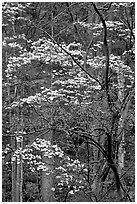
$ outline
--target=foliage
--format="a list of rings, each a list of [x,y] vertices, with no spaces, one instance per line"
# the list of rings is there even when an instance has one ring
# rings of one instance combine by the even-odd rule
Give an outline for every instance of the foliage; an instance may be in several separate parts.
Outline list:
[[[108,135],[113,135],[111,144],[113,153],[115,152],[115,143],[117,140],[118,132],[117,128],[120,120],[115,113],[123,114],[125,106],[129,103],[126,119],[124,122],[124,128],[125,142],[124,146],[125,154],[125,166],[120,176],[121,182],[127,190],[122,195],[123,201],[134,200],[134,110],[135,106],[134,101],[134,67],[135,57],[134,42],[135,38],[134,30],[135,10],[133,2],[127,3],[106,3],[98,2],[96,5],[102,17],[105,21],[107,29],[107,41],[110,55],[106,56],[105,45],[102,38],[102,34],[104,27],[101,20],[95,11],[92,3],[88,2],[71,3],[69,2],[35,2],[29,3],[25,2],[19,3],[4,2],[2,8],[3,16],[3,50],[2,48],[3,83],[3,170],[8,176],[3,173],[3,201],[12,201],[12,179],[11,170],[13,169],[12,164],[22,162],[23,166],[23,182],[22,189],[24,202],[29,202],[42,201],[41,188],[42,171],[46,175],[54,178],[54,183],[51,189],[57,201],[61,202],[72,201],[85,202],[110,201],[115,201],[117,197],[113,168],[109,172],[106,181],[101,182],[101,178],[104,168],[109,161]],[[54,170],[51,172],[43,161],[43,155],[49,159],[54,159]],[[52,142],[45,139],[46,135],[49,131],[53,131],[53,138]],[[109,75],[106,80],[106,62],[107,56],[109,59]],[[120,74],[123,76],[122,89],[119,85],[120,83],[118,78]],[[124,100],[120,101],[119,92],[123,90]],[[128,172],[129,166],[130,160],[132,165],[131,171]],[[109,89],[105,88],[107,80]],[[21,143],[20,147],[15,145]]]

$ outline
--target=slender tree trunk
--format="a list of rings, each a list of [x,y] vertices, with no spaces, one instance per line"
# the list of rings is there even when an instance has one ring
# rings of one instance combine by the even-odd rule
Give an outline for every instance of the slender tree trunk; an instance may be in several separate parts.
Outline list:
[[[19,191],[19,201],[22,202],[23,201],[22,198],[22,193],[23,179],[23,166],[22,157],[23,143],[23,137],[24,136],[20,135],[20,148],[21,152],[19,156],[20,156],[20,176]],[[23,113],[23,109],[21,109],[20,120],[20,129],[22,135],[23,133],[24,122]],[[21,89],[21,98],[25,97],[24,96],[24,86],[22,86]]]
[[[16,173],[17,175],[16,170],[17,163],[16,165],[16,160],[12,162],[12,202],[15,202],[16,200]],[[12,148],[13,146],[13,140],[12,142]]]
[[[43,158],[42,159],[45,165],[46,171],[43,170],[42,175],[42,183],[41,190],[42,198],[44,202],[51,202],[55,201],[54,192],[53,193],[52,189],[54,182],[54,178],[53,180],[54,174],[54,157],[50,158],[49,158],[43,154]],[[52,144],[53,138],[53,130],[51,130],[46,134],[45,135],[43,139],[44,139]],[[54,37],[54,26],[55,25],[51,24],[51,36]],[[51,91],[52,91],[52,69],[51,70],[51,75],[50,79],[51,81],[49,82]],[[51,19],[53,19],[53,4],[52,2],[51,9]],[[52,116],[52,104],[51,105],[51,123],[52,124],[53,117]],[[49,54],[51,55],[50,57],[52,58],[52,53]],[[52,63],[51,62],[51,66],[52,68]],[[52,102],[52,100],[51,98],[51,104]]]
[[[12,202],[16,202],[17,197],[16,193],[16,189],[17,175],[17,158],[14,159],[16,160],[12,161]],[[11,145],[13,150],[16,150],[17,147],[16,142],[16,138],[15,137],[11,137]],[[10,111],[10,115],[9,118],[10,116],[10,121],[12,121],[12,116]],[[11,134],[12,132],[12,126],[11,128]],[[13,152],[12,156],[14,154]],[[10,91],[10,86],[9,89]]]
[[[119,147],[118,150],[118,161],[119,169],[119,173],[121,173],[121,171],[124,167],[124,163],[125,151],[124,144],[125,146],[125,140],[124,125],[128,112],[128,109],[130,101],[129,100],[124,111],[123,112],[121,117],[119,121],[118,132],[118,139],[117,139]]]
[[[93,163],[93,167],[92,170],[93,168],[94,179],[92,184],[92,188],[93,192],[96,197],[97,200],[95,201],[97,202],[98,199],[102,188],[102,182],[100,180],[100,164],[96,162],[98,161],[102,158],[102,154],[100,154],[99,150],[94,146],[92,146],[93,150],[94,159],[93,162],[95,161],[94,165]],[[104,139],[103,138],[98,138],[97,142],[99,143],[103,141],[100,141]],[[96,140],[96,136],[94,139]]]
[[[17,158],[16,165],[16,187],[15,185],[16,190],[15,195],[16,193],[15,200],[17,202],[22,202],[22,187],[23,173],[22,168],[23,170],[22,165],[22,157],[21,153],[19,153]],[[20,136],[17,136],[16,141],[17,139],[17,149],[21,151],[22,149],[22,145],[23,139],[22,141],[22,136],[18,135]]]
[[[17,162],[15,158],[14,162],[13,160],[11,164],[12,172],[12,189],[11,198],[12,202],[15,202],[16,200],[16,182],[17,168],[16,170]],[[9,120],[10,132],[12,135],[12,118],[11,109],[9,109]],[[14,151],[16,148],[16,144],[15,137],[11,137],[11,146]],[[9,101],[9,107],[11,104],[11,99],[10,88],[10,84],[7,88],[7,90]],[[12,157],[14,153],[12,153],[11,155],[11,159]],[[6,56],[6,62],[7,60],[7,54]]]
[[[20,191],[19,193],[20,187],[20,169],[21,171],[20,166],[20,157],[18,153],[17,160],[17,168],[16,183],[16,202],[20,202]],[[16,137],[17,143],[17,148],[19,151],[20,145],[20,140],[19,136]]]
[[[22,154],[20,154],[20,187],[19,191],[20,197],[20,202],[23,202],[23,196],[22,192],[23,180],[23,167],[22,158]],[[23,137],[21,137],[21,141],[20,145],[21,151],[23,148]]]
[[[48,158],[48,157],[44,155],[44,152],[43,154],[43,158],[42,159],[44,164],[45,164],[44,168],[45,166],[45,172],[43,169],[42,176],[42,180],[41,191],[43,202],[51,202],[55,201],[55,200],[52,189],[53,185],[53,180],[54,172],[53,174],[54,168],[54,158],[52,157],[53,158]],[[51,144],[52,142],[53,136],[53,132],[52,130],[50,131],[46,134],[45,135],[43,139],[47,140],[45,141],[50,141]]]
[[[124,134],[124,125],[125,117],[123,113],[122,113],[121,117],[119,121],[118,128],[118,137],[120,138],[118,142],[119,144],[118,154],[118,158],[119,174],[121,171],[124,167],[124,157],[125,153],[124,146],[125,141]],[[121,66],[119,66],[119,69],[117,74],[118,78],[118,90],[119,88],[118,95],[118,102],[120,103],[120,107],[124,98],[124,76],[123,67]]]
[[[12,199],[12,202],[15,202],[16,200],[16,164],[17,166],[16,162],[16,158],[14,162],[13,160],[11,165],[12,167],[12,197],[11,195]],[[11,146],[14,151],[16,148],[15,137],[11,137]],[[10,128],[11,126],[10,131],[11,135],[12,133],[12,129],[11,124],[12,126],[12,121],[11,108],[9,111],[9,118]],[[10,88],[10,86],[8,86],[8,92],[9,102],[9,106],[11,103]],[[10,156],[12,157],[14,153]]]
[[[125,146],[125,141],[124,124],[125,122],[127,117],[129,105],[130,103],[130,99],[132,96],[132,91],[129,95],[128,101],[127,101],[124,109],[121,114],[121,116],[119,120],[118,129],[118,137],[117,139],[119,148],[118,149],[118,158],[119,172],[121,172],[121,171],[124,167],[124,161],[125,151],[124,144]],[[123,67],[120,67],[118,71],[118,81],[119,93],[118,98],[120,105],[120,107],[124,98],[124,72]]]
[[[22,202],[22,186],[23,174],[22,159],[22,154],[21,154],[23,146],[23,136],[21,134],[23,126],[23,113],[21,109],[21,113],[20,115],[19,107],[17,107],[17,116],[18,120],[17,129],[17,134],[16,139],[17,145],[17,149],[19,152],[17,156],[17,170],[16,174],[17,172],[16,179],[16,202]],[[21,94],[22,96],[22,93]]]
[[[18,151],[18,152],[15,158],[16,158],[15,161],[12,162],[12,202],[22,202],[22,189],[23,171],[22,160],[22,156],[21,152],[23,147],[23,138],[21,134],[21,133],[23,126],[23,113],[21,109],[21,113],[20,115],[19,107],[17,107],[16,115],[17,121],[17,134],[15,138],[12,138],[12,147],[13,149]],[[16,90],[16,86],[15,89]],[[16,91],[15,92],[16,95]]]

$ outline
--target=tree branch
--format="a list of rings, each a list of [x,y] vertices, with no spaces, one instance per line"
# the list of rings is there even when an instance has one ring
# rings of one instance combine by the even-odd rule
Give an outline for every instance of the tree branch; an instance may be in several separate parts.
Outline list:
[[[96,3],[92,3],[92,4],[94,8],[94,9],[98,15],[102,23],[104,31],[103,41],[104,49],[106,59],[106,63],[105,78],[105,86],[107,98],[109,107],[111,112],[113,112],[112,110],[110,97],[109,90],[108,79],[109,75],[108,77],[109,73],[109,51],[107,39],[107,30],[106,23],[102,15],[97,8],[95,4]]]
[[[74,26],[76,32],[80,38],[84,46],[85,46],[85,43],[82,37],[79,32],[77,27],[75,23],[74,25],[75,20],[74,19],[73,13],[71,12],[69,2],[66,2],[67,7],[68,11],[70,14],[71,18],[71,22]]]

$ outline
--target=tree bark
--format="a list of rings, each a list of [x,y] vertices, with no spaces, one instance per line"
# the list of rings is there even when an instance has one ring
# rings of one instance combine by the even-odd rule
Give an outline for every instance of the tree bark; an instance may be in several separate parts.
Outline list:
[[[122,113],[121,116],[119,120],[118,129],[118,137],[120,138],[118,142],[119,143],[118,154],[118,158],[119,174],[121,171],[124,167],[124,157],[125,153],[124,146],[125,141],[124,134],[124,126],[125,116],[126,118],[127,113],[127,110],[126,112],[124,111],[126,114]],[[122,66],[119,66],[119,69],[117,74],[118,84],[118,100],[120,107],[124,98],[124,75]]]
[[[22,176],[23,172],[22,161],[22,156],[21,152],[23,147],[23,138],[20,132],[21,130],[22,132],[23,122],[23,118],[22,109],[21,111],[21,115],[19,112],[19,107],[17,107],[17,116],[18,120],[17,129],[17,135],[15,139],[16,139],[17,146],[17,150],[19,151],[17,155],[17,163],[16,170],[17,168],[16,177],[16,202],[22,202],[22,182],[23,184],[22,179],[23,179]]]
[[[54,194],[52,190],[53,184],[53,180],[54,172],[53,174],[54,168],[54,158],[52,157],[53,158],[48,158],[48,157],[44,155],[44,154],[43,152],[42,160],[45,165],[44,167],[46,170],[45,172],[43,169],[42,174],[42,179],[41,190],[42,198],[43,202],[51,202],[55,201]],[[45,141],[50,141],[50,143],[52,143],[53,133],[52,129],[51,131],[50,131],[46,134],[45,135],[43,139],[47,140]]]
[[[44,155],[44,153],[43,151],[42,160],[44,164],[45,170],[43,168],[42,175],[41,192],[43,202],[51,202],[55,201],[54,192],[53,193],[52,189],[54,182],[53,183],[54,172],[54,158],[53,156],[50,158]],[[53,130],[50,130],[48,133],[47,132],[43,138],[44,139],[50,142],[50,144],[52,144],[53,138]],[[48,79],[48,84],[52,92],[52,72],[51,70],[50,77],[50,82]],[[51,35],[53,39],[54,33],[54,26],[55,25],[51,24]],[[52,116],[52,98],[51,100],[51,113],[50,117],[51,123],[52,124],[53,117]],[[51,19],[53,19],[53,4],[51,4]],[[51,51],[50,56],[52,59],[52,53]],[[52,68],[52,64],[51,62],[51,66]]]
[[[12,202],[16,202],[16,179],[17,171],[16,166],[17,168],[17,160],[15,159],[16,160],[12,161],[11,165],[12,171],[11,169],[12,173],[12,189],[11,198]],[[11,128],[10,127],[10,132],[12,135],[12,129],[11,124],[12,126],[12,120],[11,109],[9,109],[9,124]],[[16,148],[16,142],[15,137],[11,137],[11,146],[14,151]],[[11,105],[11,99],[10,90],[10,86],[8,86],[7,89],[9,101],[9,105]],[[11,159],[12,157],[14,153],[12,153],[11,155]]]

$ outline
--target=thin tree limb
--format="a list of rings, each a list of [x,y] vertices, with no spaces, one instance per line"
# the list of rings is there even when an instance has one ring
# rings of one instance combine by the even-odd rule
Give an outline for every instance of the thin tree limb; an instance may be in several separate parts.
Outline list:
[[[70,12],[71,19],[71,23],[73,23],[74,27],[76,32],[80,38],[84,46],[85,46],[85,43],[82,37],[79,32],[77,27],[75,23],[74,25],[75,20],[74,22],[74,17],[72,11],[71,13],[69,2],[66,2],[67,7],[69,14]]]
[[[96,3],[92,3],[92,4],[94,8],[94,9],[98,15],[102,23],[104,32],[103,40],[104,50],[106,59],[106,63],[105,78],[105,86],[107,98],[110,111],[113,112],[111,105],[111,103],[109,91],[109,85],[108,81],[109,75],[109,51],[107,39],[107,28],[106,23],[102,15],[99,11],[95,4]]]

